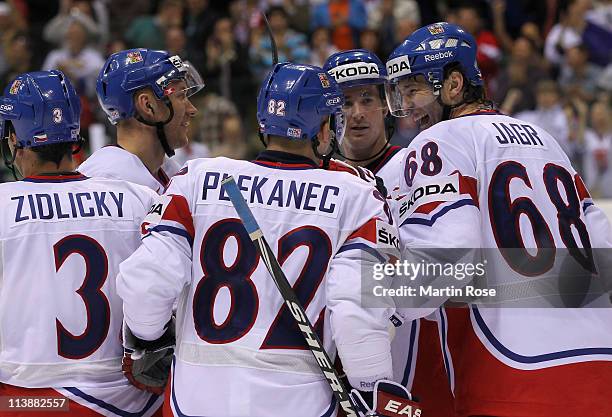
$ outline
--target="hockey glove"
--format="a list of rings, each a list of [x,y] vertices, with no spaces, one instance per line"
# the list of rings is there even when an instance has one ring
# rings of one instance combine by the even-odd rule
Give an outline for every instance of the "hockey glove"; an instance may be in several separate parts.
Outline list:
[[[175,343],[175,322],[174,317],[166,324],[166,331],[161,337],[153,341],[147,341],[140,339],[134,335],[125,323],[123,325],[123,335],[124,355],[122,363],[122,371],[131,384],[142,390],[154,393],[158,395],[162,394],[166,385],[169,375]]]
[[[364,416],[393,417],[420,417],[422,412],[420,406],[412,397],[405,387],[395,382],[386,380],[378,380],[375,385],[373,392],[364,392],[353,389],[350,394],[352,400],[359,410],[360,414]]]

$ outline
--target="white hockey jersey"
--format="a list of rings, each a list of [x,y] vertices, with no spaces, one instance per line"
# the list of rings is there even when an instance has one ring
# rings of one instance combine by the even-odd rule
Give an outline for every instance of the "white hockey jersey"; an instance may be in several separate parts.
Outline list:
[[[179,168],[175,162],[167,158],[164,159],[164,163],[155,176],[148,170],[139,157],[116,145],[112,145],[101,148],[95,152],[79,166],[78,171],[90,177],[100,177],[127,181],[146,186],[159,194],[163,193],[169,182],[169,178],[177,172]]]
[[[555,139],[538,126],[493,112],[481,112],[439,123],[419,134],[408,148],[410,153],[404,162],[405,180],[400,191],[404,198],[400,210],[400,235],[407,248],[553,248],[610,247],[610,225],[600,210],[594,206],[584,185]],[[445,362],[456,397],[455,411],[459,417],[473,415],[513,415],[546,417],[579,413],[602,417],[612,415],[612,397],[603,395],[602,387],[612,384],[612,308],[555,309],[483,308],[473,305],[465,309],[451,308],[441,312],[442,331],[441,338]],[[563,266],[556,264],[547,265],[542,259],[551,253],[525,250],[521,259],[507,258],[508,265],[487,275],[490,286],[506,283],[521,283],[547,270],[558,271]],[[600,306],[610,302],[603,297],[598,300]],[[585,256],[583,251],[573,253],[579,258]],[[408,316],[415,311],[403,311]]]
[[[407,152],[406,148],[402,148],[398,146],[390,146],[383,154],[367,165],[365,167],[377,176],[383,179],[388,195],[392,196],[398,193],[403,176],[402,167],[402,162],[406,156]]]
[[[123,351],[120,339],[123,317],[121,300],[116,293],[116,277],[120,263],[140,245],[140,223],[157,195],[147,188],[121,181],[89,178],[78,173],[59,175],[32,176],[17,182],[0,184],[0,382],[24,388],[53,388],[71,399],[104,415],[113,416],[149,416],[160,407],[162,398],[139,390],[131,386],[120,370]]]
[[[337,347],[351,384],[369,391],[377,378],[391,378],[392,370],[387,323],[393,308],[364,309],[360,304],[362,269],[376,262],[385,262],[387,252],[399,254],[393,227],[388,224],[384,197],[370,184],[349,173],[322,170],[309,159],[281,152],[265,151],[253,162],[216,158],[189,161],[173,179],[165,195],[161,196],[145,220],[144,227],[148,232],[140,249],[121,265],[118,291],[123,300],[126,322],[137,336],[149,340],[159,337],[170,315],[174,299],[179,298],[177,314],[177,344],[171,382],[170,405],[175,415],[188,415],[228,417],[284,417],[298,414],[304,417],[335,416],[335,400],[273,282],[221,185],[223,178],[233,175],[310,319],[322,336],[326,350],[334,355]]]

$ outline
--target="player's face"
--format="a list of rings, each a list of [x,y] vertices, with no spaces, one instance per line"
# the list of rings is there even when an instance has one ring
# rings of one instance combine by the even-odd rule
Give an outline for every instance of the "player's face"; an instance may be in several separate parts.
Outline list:
[[[409,111],[408,115],[415,127],[417,127],[421,130],[427,129],[442,120],[442,107],[438,102],[436,95],[434,95],[432,87],[421,75],[416,77],[406,78],[398,81],[398,87],[401,94],[403,103]]]
[[[184,147],[188,142],[188,133],[191,120],[195,117],[197,110],[188,97],[185,90],[187,86],[185,82],[181,80],[171,82],[169,88],[174,91],[169,94],[168,97],[172,105],[174,112],[174,117],[167,125],[165,129],[168,142],[172,149],[178,149]]]
[[[381,97],[378,86],[374,85],[360,86],[348,88],[343,91],[345,99],[345,103],[343,107],[343,111],[347,124],[343,147],[358,149],[371,149],[372,152],[378,152],[375,145],[379,141],[385,141],[385,127],[384,120],[388,110],[385,103]]]

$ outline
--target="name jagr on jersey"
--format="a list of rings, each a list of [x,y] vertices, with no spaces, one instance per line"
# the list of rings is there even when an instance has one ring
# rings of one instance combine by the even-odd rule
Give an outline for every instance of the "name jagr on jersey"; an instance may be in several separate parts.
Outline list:
[[[299,212],[317,212],[325,216],[336,217],[338,213],[340,204],[343,198],[343,190],[336,186],[330,185],[325,185],[314,182],[270,178],[263,176],[238,175],[235,181],[248,203],[271,209],[287,209]],[[229,197],[221,185],[222,181],[230,175],[226,173],[214,172],[206,172],[203,178],[201,189],[202,189],[201,197],[197,204],[217,204],[225,202],[231,206]]]
[[[109,218],[118,218],[131,220],[131,215],[126,216],[123,205],[124,197],[122,192],[117,193],[110,191],[93,191],[91,192],[73,192],[40,193],[14,196],[10,198],[14,203],[14,223],[21,223],[33,220],[55,220],[98,217]]]
[[[499,146],[503,147],[517,145],[521,146],[540,147],[545,149],[547,148],[545,144],[538,135],[538,133],[534,127],[528,124],[522,124],[497,122],[491,124],[499,134],[492,135],[499,141]]]

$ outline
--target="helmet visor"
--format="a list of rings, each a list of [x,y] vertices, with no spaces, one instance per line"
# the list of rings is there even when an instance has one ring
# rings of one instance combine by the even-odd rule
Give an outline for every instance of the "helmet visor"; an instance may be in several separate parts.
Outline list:
[[[170,71],[160,78],[157,82],[163,90],[165,96],[178,93],[184,93],[188,98],[200,91],[205,85],[201,75],[193,65],[188,61],[181,61],[178,56],[173,56],[169,59],[176,68]],[[185,81],[185,87],[178,89],[170,83],[176,80],[181,80]]]
[[[439,96],[439,92],[435,91],[431,85],[426,81],[422,75],[401,77],[388,81],[385,85],[385,89],[388,108],[394,117],[405,117],[409,118],[414,126],[423,129],[429,127],[439,120],[441,109],[437,102]]]

